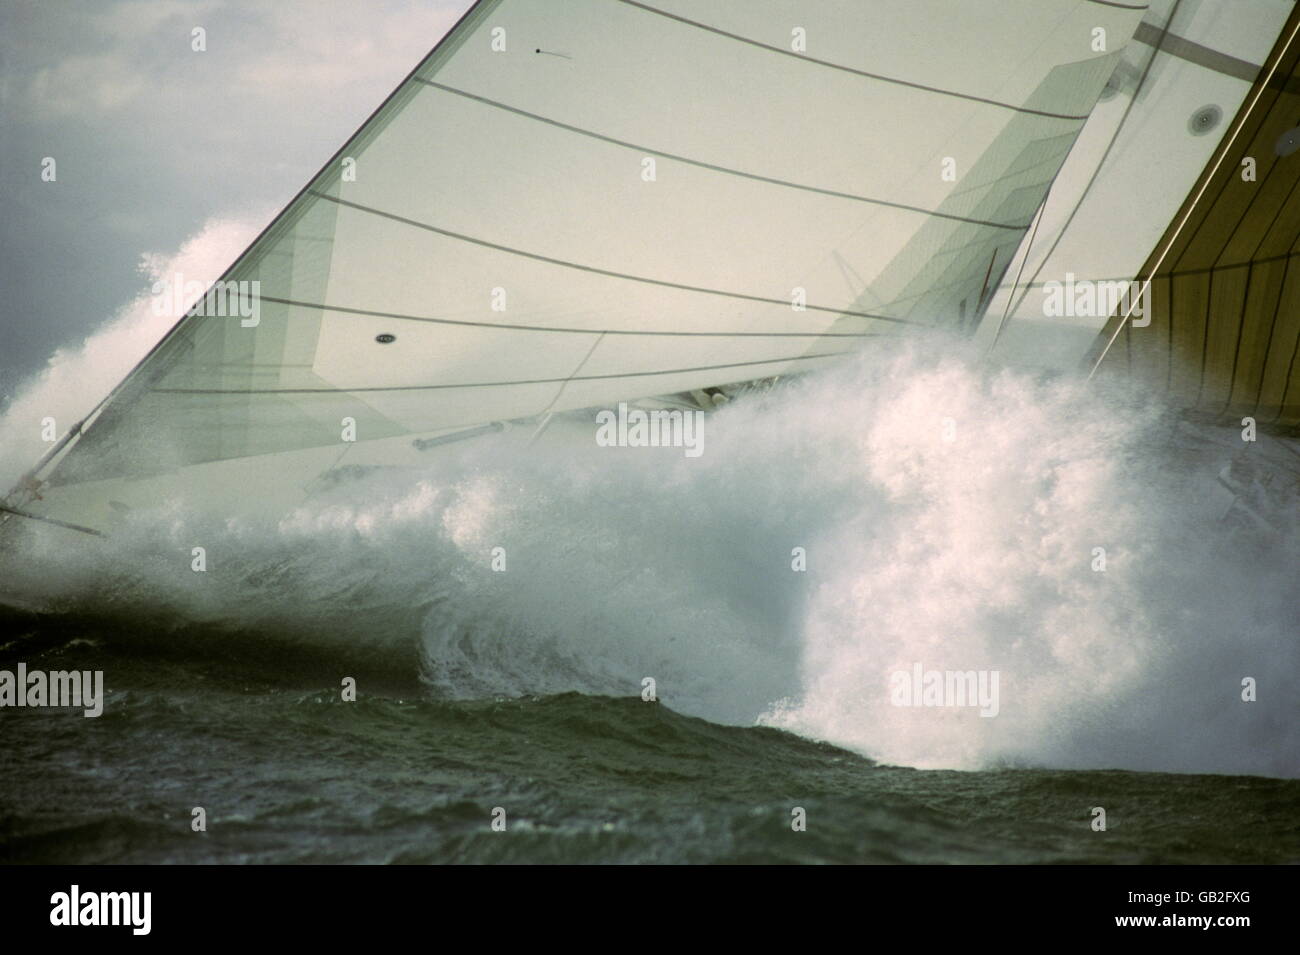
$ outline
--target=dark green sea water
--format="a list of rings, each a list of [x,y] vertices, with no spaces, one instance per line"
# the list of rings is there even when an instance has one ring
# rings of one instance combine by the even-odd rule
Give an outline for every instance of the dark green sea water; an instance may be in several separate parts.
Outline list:
[[[12,613],[6,616],[1,666],[102,668],[107,675],[105,712],[98,720],[64,709],[9,709],[0,714],[0,863],[1292,863],[1300,861],[1300,781],[1255,777],[1009,768],[982,772],[928,771],[882,766],[853,753],[770,728],[722,726],[674,712],[671,705],[570,693],[541,697],[438,702],[407,677],[413,658],[345,660],[359,680],[360,700],[342,703],[334,679],[341,661],[272,645],[248,635],[198,655],[183,631],[158,641]],[[1108,831],[1092,832],[1090,808],[1107,807]],[[207,832],[191,832],[191,809],[207,810]],[[806,809],[807,831],[791,831],[793,807]],[[493,808],[505,809],[506,831],[491,830]]]
[[[1100,398],[1082,382],[1001,371],[944,357],[885,353],[724,406],[708,418],[707,452],[599,447],[580,414],[550,428],[555,446],[513,444],[513,430],[430,457],[426,468],[363,471],[285,511],[249,484],[246,506],[217,505],[183,482],[155,507],[128,511],[103,540],[38,522],[7,523],[0,549],[0,599],[35,610],[0,612],[0,668],[103,670],[108,693],[102,718],[56,709],[0,709],[0,859],[12,862],[573,862],[1300,863],[1299,448],[1175,421],[1139,401]],[[893,675],[917,669],[1000,674],[997,714],[909,707],[892,698]],[[206,810],[207,832],[191,831],[193,808]],[[356,678],[358,700],[341,700],[343,679]],[[1093,831],[1093,807],[1105,808],[1107,831]],[[952,442],[941,437],[944,419],[962,422]],[[807,831],[792,831],[792,810],[806,812]],[[649,677],[660,702],[638,697]]]

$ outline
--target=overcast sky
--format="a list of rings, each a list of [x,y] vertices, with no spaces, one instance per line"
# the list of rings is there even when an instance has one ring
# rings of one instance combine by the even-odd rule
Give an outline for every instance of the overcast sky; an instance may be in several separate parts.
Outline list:
[[[215,221],[235,223],[232,230],[250,239],[310,178],[471,4],[466,0],[0,0],[0,394],[9,397],[61,347],[73,347],[146,289],[152,281],[140,267],[145,254],[170,256]],[[56,182],[41,181],[45,156],[56,160]],[[206,30],[206,52],[192,51],[192,30]]]

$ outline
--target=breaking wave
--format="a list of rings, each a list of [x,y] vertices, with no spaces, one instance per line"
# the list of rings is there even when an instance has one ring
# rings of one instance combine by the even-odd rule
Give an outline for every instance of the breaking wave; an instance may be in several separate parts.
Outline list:
[[[69,542],[63,530],[25,528],[24,552],[4,558],[8,580],[52,608],[128,615],[138,627],[179,631],[196,621],[260,635],[384,653],[417,643],[427,692],[443,698],[581,693],[638,696],[648,677],[668,707],[725,724],[764,723],[855,749],[882,762],[923,767],[1043,766],[1300,775],[1297,676],[1295,538],[1233,534],[1219,520],[1231,499],[1213,481],[1229,452],[1209,454],[1210,469],[1185,462],[1158,410],[1070,379],[988,367],[963,357],[901,346],[736,401],[708,417],[701,457],[675,450],[536,445],[527,455],[495,438],[465,443],[417,476],[366,478],[351,494],[270,520],[201,513],[194,501],[165,501],[106,543]],[[918,664],[928,670],[999,671],[1000,704],[993,719],[972,708],[893,706],[890,675]],[[207,546],[208,573],[189,572],[189,551],[197,540]],[[1245,678],[1258,680],[1258,703],[1240,700]]]
[[[128,373],[192,304],[178,294],[162,300],[143,290],[136,298],[122,306],[104,325],[77,345],[59,349],[48,361],[45,368],[19,389],[0,415],[0,494],[7,492],[22,475],[49,447],[43,435],[43,421],[50,417],[60,438],[99,403]],[[245,217],[212,219],[172,254],[150,253],[142,256],[138,272],[151,289],[156,282],[173,283],[178,275],[205,286],[216,279],[255,236],[264,217],[252,213]]]

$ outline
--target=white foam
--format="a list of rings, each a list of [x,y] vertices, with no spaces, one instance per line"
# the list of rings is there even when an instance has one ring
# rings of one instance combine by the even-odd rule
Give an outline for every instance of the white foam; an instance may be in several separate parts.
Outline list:
[[[381,646],[422,640],[432,692],[454,696],[579,692],[638,695],[647,676],[674,709],[722,722],[773,724],[899,765],[960,768],[1024,765],[1297,775],[1300,731],[1294,708],[1300,656],[1289,619],[1297,607],[1294,539],[1238,549],[1215,522],[1223,507],[1192,474],[1174,478],[1154,412],[1106,402],[1083,381],[1043,379],[913,349],[872,355],[723,409],[708,419],[704,456],[686,459],[677,449],[600,448],[591,443],[516,454],[495,438],[466,443],[416,478],[377,478],[275,522],[255,523],[233,516],[137,515],[112,564],[134,568],[129,583],[109,576],[104,558],[82,547],[33,552],[26,561],[61,594],[267,629],[291,617],[320,641],[369,639]],[[919,663],[932,670],[999,670],[1001,700],[995,719],[969,709],[896,707],[889,701],[890,675]],[[188,573],[188,548],[198,536],[213,562],[207,575]],[[1242,678],[1258,679],[1260,703],[1240,702]],[[796,546],[807,551],[807,572],[791,570]],[[1106,549],[1107,571],[1092,570],[1095,547]],[[506,571],[492,570],[494,547],[505,548]]]
[[[188,300],[168,309],[156,309],[150,290],[156,281],[170,282],[178,273],[205,286],[216,279],[258,232],[262,220],[253,215],[239,219],[211,219],[174,254],[154,253],[144,255],[139,268],[147,287],[134,299],[117,310],[103,325],[78,345],[57,350],[40,373],[20,387],[0,418],[0,494],[6,493],[49,447],[42,434],[44,419],[54,418],[56,435],[61,438],[122,380],[191,304]]]

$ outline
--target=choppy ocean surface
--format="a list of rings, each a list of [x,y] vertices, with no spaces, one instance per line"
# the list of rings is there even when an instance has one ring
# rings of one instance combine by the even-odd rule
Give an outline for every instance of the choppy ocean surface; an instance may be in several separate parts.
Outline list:
[[[342,703],[318,660],[280,659],[291,680],[257,680],[239,648],[230,657],[180,662],[163,653],[67,645],[58,636],[32,634],[22,656],[30,665],[100,667],[111,674],[105,715],[92,720],[70,710],[26,709],[4,713],[4,758],[0,767],[0,860],[7,863],[818,863],[1292,863],[1300,861],[1300,781],[1238,776],[1026,769],[962,772],[881,766],[858,754],[772,728],[726,726],[679,714],[664,704],[574,693],[531,698],[435,702],[372,667],[360,678],[361,700]],[[1108,831],[1092,832],[1090,809],[1107,807]],[[191,832],[191,808],[207,810],[208,832]],[[793,807],[806,810],[806,831],[791,830]],[[505,809],[506,831],[490,828],[494,808]]]
[[[0,710],[0,862],[597,862],[1300,863],[1300,658],[1294,448],[1264,439],[1247,447],[1233,431],[1175,427],[1155,409],[1072,381],[978,367],[957,358],[903,353],[856,362],[734,403],[709,417],[699,458],[670,449],[518,447],[471,441],[416,473],[366,475],[272,518],[210,513],[180,497],[129,517],[107,542],[28,522],[1,528],[0,591],[22,597],[0,616],[0,668],[103,670],[107,696],[101,718],[65,709]],[[916,667],[1000,673],[999,712],[894,706],[890,674]],[[1229,460],[1260,477],[1246,512],[1215,478]],[[206,810],[207,832],[191,831],[193,808]],[[660,702],[640,699],[644,679],[654,679]],[[202,573],[190,564],[196,544],[208,555]],[[1093,831],[1094,808],[1105,808],[1106,831]],[[347,678],[356,680],[356,702],[340,698]]]

